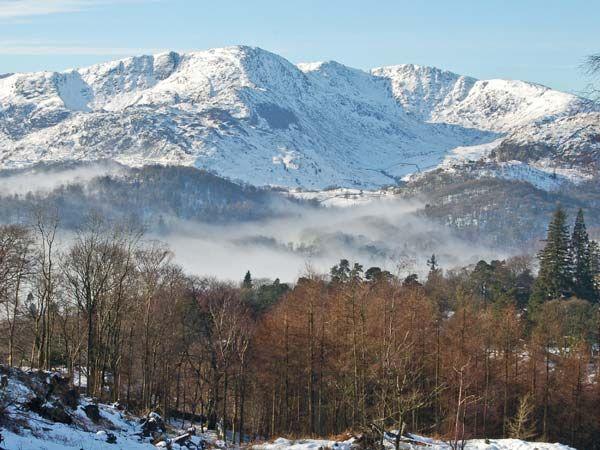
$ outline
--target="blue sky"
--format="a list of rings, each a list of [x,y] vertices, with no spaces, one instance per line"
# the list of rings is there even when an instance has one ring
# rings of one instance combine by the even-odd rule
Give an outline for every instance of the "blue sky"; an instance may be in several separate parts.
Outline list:
[[[581,71],[580,64],[587,54],[600,52],[600,2],[593,0],[503,0],[412,0],[320,0],[0,0],[0,73],[37,70],[58,70],[90,64],[129,55],[167,50],[183,51],[239,44],[256,45],[279,54],[294,62],[316,61],[333,59],[354,67],[365,68],[402,63],[431,65],[480,78],[514,78],[537,82],[571,92],[583,92],[590,81]]]

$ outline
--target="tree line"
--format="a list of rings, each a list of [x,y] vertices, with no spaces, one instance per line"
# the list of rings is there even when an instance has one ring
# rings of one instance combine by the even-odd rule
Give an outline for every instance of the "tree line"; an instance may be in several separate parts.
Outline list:
[[[377,267],[367,267],[342,259],[328,274],[306,273],[292,285],[276,280],[255,280],[249,271],[238,284],[186,274],[163,243],[146,240],[138,228],[92,216],[60,246],[58,216],[39,211],[30,225],[0,226],[0,361],[15,366],[64,371],[79,390],[104,401],[118,401],[134,412],[157,410],[172,420],[208,421],[208,427],[229,430],[229,439],[336,435],[347,431],[369,433],[375,430],[399,430],[443,437],[456,445],[469,437],[510,437],[558,441],[593,450],[600,441],[599,289],[600,253],[597,243],[589,238],[581,211],[570,230],[565,213],[559,208],[551,221],[536,273],[533,259],[525,256],[482,262],[464,268],[443,270],[434,254],[428,260],[429,272],[422,280],[415,273],[404,277]]]

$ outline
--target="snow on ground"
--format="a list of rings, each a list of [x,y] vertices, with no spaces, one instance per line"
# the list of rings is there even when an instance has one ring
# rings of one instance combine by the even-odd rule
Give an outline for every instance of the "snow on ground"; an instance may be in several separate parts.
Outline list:
[[[475,440],[470,440],[466,443],[465,450],[575,450],[565,445],[534,442],[527,442],[516,439],[493,439],[487,440],[477,439]],[[255,450],[317,450],[325,448],[333,450],[350,450],[353,442],[352,440],[340,442],[324,440],[291,440],[280,438],[269,444],[257,445],[252,448]],[[402,442],[401,449],[428,450],[452,450],[449,444],[431,439],[418,436],[411,436],[410,440],[406,440]],[[386,442],[386,448],[393,449],[394,445],[390,442]]]
[[[356,189],[340,188],[338,189],[316,191],[306,191],[297,189],[288,191],[288,195],[292,197],[304,200],[313,200],[326,207],[353,207],[367,204],[375,200],[395,199],[395,193],[393,189],[377,190],[366,190]]]
[[[560,189],[566,183],[571,183],[578,184],[593,178],[589,175],[584,173],[574,168],[555,168],[548,166],[537,164],[527,164],[520,161],[510,161],[508,162],[498,163],[496,166],[489,169],[484,169],[479,172],[480,176],[484,176],[497,177],[527,182],[542,190],[553,191]]]
[[[497,147],[501,144],[504,138],[500,138],[491,142],[473,146],[463,146],[455,148],[446,156],[441,166],[446,166],[454,164],[458,162],[462,162],[477,161],[488,157],[489,154]]]
[[[497,440],[491,439],[493,440],[470,440],[464,450],[575,450],[570,447],[557,443],[549,443],[527,442],[515,439],[501,439]],[[448,449],[451,447],[447,446],[440,446],[439,449]]]
[[[473,439],[466,442],[465,450],[575,450],[570,447],[557,443],[528,442],[517,439]],[[419,446],[407,447],[408,448],[438,450],[451,450],[451,445],[445,442],[416,435],[408,435],[411,441]]]
[[[155,448],[148,442],[140,442],[138,436],[133,435],[139,431],[139,425],[133,416],[128,416],[114,406],[98,404],[102,420],[102,424],[94,424],[86,415],[83,408],[92,403],[89,399],[84,399],[72,413],[73,424],[69,425],[52,421],[28,410],[24,405],[37,395],[36,388],[43,386],[43,382],[39,382],[32,378],[33,383],[29,383],[27,376],[9,376],[7,386],[0,393],[0,400],[8,404],[3,422],[6,426],[0,426],[0,433],[4,440],[0,446],[8,450],[28,450],[39,449],[54,450],[83,449],[87,450],[120,449],[142,450]],[[113,433],[117,439],[117,445],[106,443],[107,432]],[[48,373],[48,379],[53,376]]]
[[[69,387],[65,379],[57,372],[26,371],[6,368],[0,365],[0,373],[6,386],[0,387],[0,449],[15,450],[148,450],[157,448],[150,442],[152,437],[143,437],[143,430],[140,418],[130,414],[117,404],[94,403],[92,399],[81,397],[70,397],[76,404],[71,404],[66,399],[69,392]],[[190,437],[193,443],[199,444],[201,440],[215,441],[215,436],[207,434]],[[182,430],[172,429],[173,437],[183,434]],[[89,413],[89,409],[97,407],[98,416]],[[180,449],[178,445],[173,445],[174,450]]]
[[[5,430],[1,431],[4,441],[1,445],[8,450],[31,450],[35,449],[56,450],[84,449],[89,450],[115,450],[119,449],[136,450],[146,450],[157,448],[149,442],[140,442],[139,437],[133,434],[140,430],[136,422],[125,418],[123,415],[107,406],[103,406],[101,410],[102,417],[110,422],[115,428],[108,431],[116,436],[116,445],[106,442],[107,431],[98,429],[89,422],[86,429],[64,424],[51,422],[31,413],[25,418],[26,422],[21,429],[19,434]],[[85,423],[83,410],[77,410],[78,419]]]
[[[560,116],[580,110],[587,102],[571,94],[556,91],[542,85],[515,80],[494,79],[490,80],[478,80],[436,68],[409,64],[398,65],[373,69],[370,73],[389,81],[393,95],[405,110],[423,120],[432,122],[453,124],[471,128],[504,132],[542,118]]]
[[[474,175],[479,178],[488,177],[527,182],[539,189],[550,191],[560,190],[567,183],[578,184],[592,179],[594,175],[577,166],[571,167],[561,166],[551,159],[545,158],[529,163],[517,160],[499,162],[489,158],[490,154],[504,142],[506,138],[501,138],[491,142],[478,145],[456,147],[445,157],[442,163],[428,170],[408,175],[404,177],[403,181],[415,180],[424,175],[429,170],[440,169],[450,173],[456,173],[465,171]]]
[[[77,396],[68,401],[69,385],[59,373],[10,369],[0,366],[2,385],[0,391],[0,434],[0,449],[13,450],[148,450],[167,447],[167,440],[174,450],[188,448],[203,448],[202,442],[208,443],[210,448],[239,448],[224,445],[213,431],[189,437],[192,445],[188,447],[174,443],[173,437],[182,435],[184,431],[172,428],[169,435],[165,434],[162,426],[144,429],[140,418],[130,414],[117,404],[94,403],[91,399]],[[272,442],[249,446],[255,450],[350,450],[355,442],[353,438],[343,441],[303,439],[295,440],[280,438]],[[512,439],[498,440],[472,440],[467,443],[465,450],[574,450],[569,447],[559,444],[529,443]],[[402,441],[403,449],[451,450],[450,446],[444,442],[415,435],[406,435]],[[147,415],[147,422],[162,423],[162,419],[155,412]],[[394,449],[393,441],[389,436],[385,447]],[[155,446],[151,442],[150,434],[154,436]],[[96,408],[96,415],[88,410]],[[58,413],[47,411],[55,409]],[[37,406],[32,406],[38,400]]]
[[[350,450],[352,442],[352,440],[343,442],[330,441],[326,440],[312,440],[308,439],[302,440],[294,440],[294,441],[283,438],[279,438],[270,444],[255,445],[252,449],[259,450],[317,450],[325,448],[329,448],[337,450]]]

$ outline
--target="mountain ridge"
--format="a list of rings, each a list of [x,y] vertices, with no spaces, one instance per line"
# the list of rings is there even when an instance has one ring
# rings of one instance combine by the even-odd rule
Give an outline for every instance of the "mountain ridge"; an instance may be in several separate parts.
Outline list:
[[[161,164],[193,165],[232,179],[259,185],[308,188],[343,187],[374,188],[398,182],[410,173],[439,165],[454,148],[488,143],[509,134],[511,130],[542,120],[556,120],[584,109],[584,99],[534,84],[507,80],[480,80],[435,68],[406,64],[361,71],[333,61],[295,65],[279,55],[255,47],[237,46],[186,53],[169,52],[127,58],[63,72],[16,73],[0,80],[0,167],[24,167],[42,161],[113,159],[127,165]]]

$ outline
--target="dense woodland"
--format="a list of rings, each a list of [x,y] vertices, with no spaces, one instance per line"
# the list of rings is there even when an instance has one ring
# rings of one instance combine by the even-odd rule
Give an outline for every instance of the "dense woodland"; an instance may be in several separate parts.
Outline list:
[[[481,261],[474,266],[457,269],[443,268],[434,255],[428,259],[428,276],[402,275],[342,260],[327,274],[307,273],[292,285],[275,280],[253,280],[250,272],[237,284],[185,274],[163,243],[146,241],[138,229],[91,216],[66,245],[58,246],[59,223],[55,214],[38,212],[29,226],[7,225],[0,227],[0,361],[8,365],[65,371],[82,391],[104,401],[118,401],[134,412],[157,410],[174,420],[202,420],[233,432],[233,439],[274,437],[280,435],[319,436],[387,429],[441,436],[456,444],[469,437],[513,437],[565,442],[578,448],[597,449],[600,441],[600,333],[599,299],[600,249],[588,236],[582,211],[572,222],[560,208],[550,223],[544,247],[536,258],[516,257],[503,261]]]
[[[428,172],[397,192],[407,198],[422,197],[426,199],[427,205],[422,212],[424,216],[445,224],[456,230],[459,236],[472,241],[482,242],[499,250],[528,248],[533,252],[538,248],[539,240],[547,226],[548,219],[559,202],[573,216],[582,207],[586,212],[586,220],[590,228],[600,233],[600,176],[578,185],[563,184],[560,189],[552,190],[540,189],[525,181],[488,177],[482,177],[478,172],[485,163],[475,162],[463,168],[462,172],[448,173],[441,170],[435,170]]]
[[[97,171],[99,175],[89,180],[71,179],[51,189],[36,189],[35,185],[23,183],[29,191],[7,194],[0,192],[0,216],[5,221],[19,222],[25,220],[32,209],[44,208],[54,210],[61,217],[61,228],[72,229],[80,227],[90,215],[96,214],[115,221],[122,221],[124,217],[130,222],[136,222],[153,231],[164,231],[173,220],[188,220],[212,223],[253,220],[281,215],[282,206],[290,207],[301,202],[269,190],[236,183],[205,171],[191,167],[161,166],[146,166],[139,168],[130,168],[107,162],[103,163],[71,163],[39,164],[33,169],[0,171],[0,185],[4,183],[10,186],[14,179],[23,179],[34,174],[38,178],[51,178],[79,171]]]

